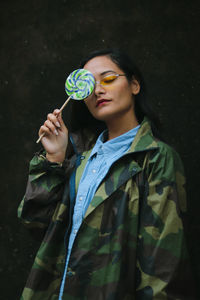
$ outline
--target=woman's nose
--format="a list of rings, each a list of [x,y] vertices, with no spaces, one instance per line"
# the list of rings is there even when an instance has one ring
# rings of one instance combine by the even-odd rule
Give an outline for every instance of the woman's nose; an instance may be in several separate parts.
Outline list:
[[[100,81],[96,81],[95,88],[94,87],[95,94],[100,94],[105,92],[105,90],[103,86],[101,85]]]

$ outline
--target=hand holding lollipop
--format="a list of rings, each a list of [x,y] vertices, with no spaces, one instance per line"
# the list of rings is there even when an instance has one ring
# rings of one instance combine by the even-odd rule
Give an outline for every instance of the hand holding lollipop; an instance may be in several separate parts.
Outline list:
[[[68,98],[59,110],[57,109],[52,113],[48,114],[47,119],[44,124],[44,125],[40,127],[39,134],[39,138],[37,141],[38,144],[42,138],[42,143],[47,153],[46,156],[48,160],[55,162],[62,162],[64,159],[67,146],[68,138],[68,131],[62,119],[61,113],[65,106],[66,106],[70,99],[77,100],[82,100],[88,97],[93,91],[95,84],[95,80],[93,75],[88,71],[83,69],[79,69],[72,72],[68,77],[65,84],[65,88],[66,92],[69,96]]]
[[[78,69],[74,71],[68,76],[68,77],[65,84],[65,89],[66,93],[70,96],[68,98],[62,106],[59,111],[59,113],[62,112],[62,111],[69,101],[70,99],[77,100],[82,100],[86,98],[93,92],[95,84],[95,80],[93,74],[87,70],[83,69]],[[40,136],[36,143],[39,143],[42,138],[44,137],[45,133],[44,131]]]

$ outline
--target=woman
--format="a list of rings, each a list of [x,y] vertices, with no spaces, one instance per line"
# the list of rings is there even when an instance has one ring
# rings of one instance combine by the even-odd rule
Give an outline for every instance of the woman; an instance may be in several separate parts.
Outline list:
[[[22,296],[23,300],[56,299],[84,300],[161,299],[194,299],[191,275],[183,229],[182,213],[186,210],[183,169],[179,156],[173,149],[158,139],[155,118],[146,101],[144,83],[140,72],[126,55],[117,50],[106,50],[92,53],[80,65],[94,74],[96,83],[94,92],[82,103],[73,103],[71,109],[72,121],[76,118],[76,122],[69,123],[70,135],[59,110],[49,114],[44,124],[39,131],[39,135],[45,133],[42,142],[45,151],[37,154],[31,162],[29,179],[25,196],[19,208],[19,215],[26,225],[43,233],[43,239]]]

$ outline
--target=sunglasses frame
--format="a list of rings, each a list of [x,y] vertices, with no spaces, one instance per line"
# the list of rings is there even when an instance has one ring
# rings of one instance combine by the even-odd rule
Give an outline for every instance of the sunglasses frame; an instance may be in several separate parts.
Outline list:
[[[116,73],[107,75],[100,80],[97,81],[96,79],[96,84],[101,84],[99,85],[105,86],[110,84],[114,81],[120,76],[126,76],[126,74],[114,74]],[[103,82],[105,78],[109,77],[110,76],[115,76],[115,78],[111,81],[107,83],[101,83]]]

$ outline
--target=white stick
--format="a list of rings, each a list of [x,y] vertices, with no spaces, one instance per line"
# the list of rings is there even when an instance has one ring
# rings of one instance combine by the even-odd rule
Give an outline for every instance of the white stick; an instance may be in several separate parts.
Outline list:
[[[60,112],[62,112],[62,111],[68,103],[72,96],[71,94],[64,103],[60,109]],[[45,131],[38,139],[36,142],[37,143],[39,143],[44,136],[45,135]]]
[[[72,96],[71,94],[66,101],[64,103],[60,109],[60,112],[63,110],[68,103]]]

